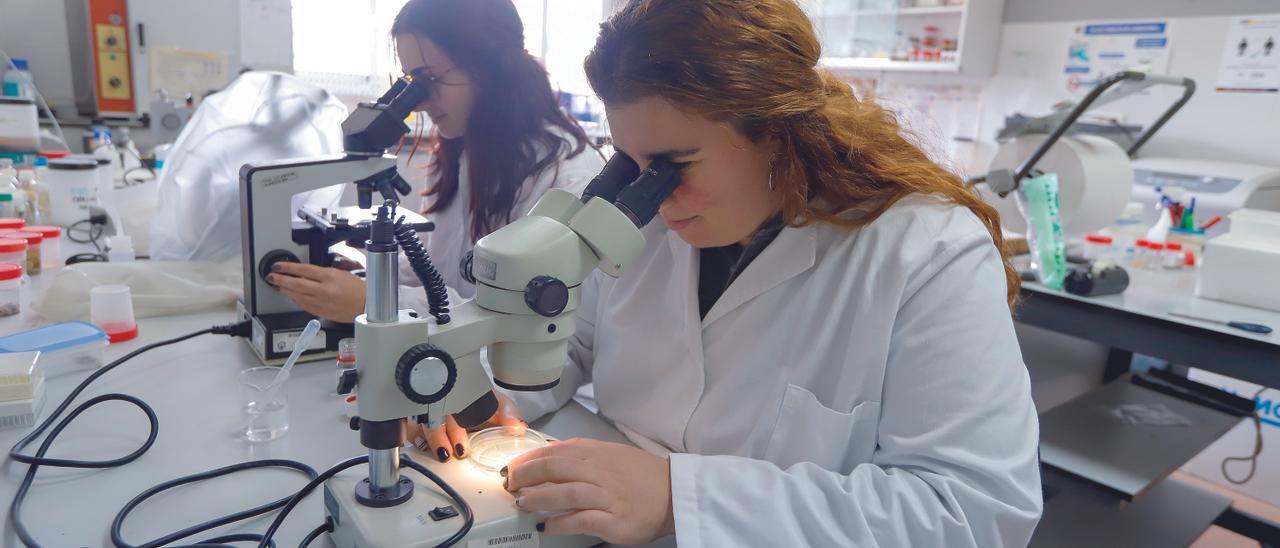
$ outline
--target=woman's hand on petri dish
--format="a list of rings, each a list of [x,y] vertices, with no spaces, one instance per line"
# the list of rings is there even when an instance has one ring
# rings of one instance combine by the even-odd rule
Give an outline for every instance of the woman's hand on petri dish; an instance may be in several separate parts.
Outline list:
[[[432,430],[427,424],[410,424],[409,440],[420,450],[432,455],[443,463],[451,458],[466,458],[469,451],[469,434],[450,415],[446,420],[446,425]],[[506,396],[495,391],[498,402],[498,408],[494,415],[479,428],[498,426],[506,427],[513,435],[523,435],[527,427],[515,402]]]
[[[627,445],[584,439],[570,439],[526,452],[512,459],[502,471],[506,478],[504,487],[515,496],[515,504],[521,511],[555,513],[537,528],[548,535],[587,534],[615,544],[644,544],[675,533],[670,484],[670,465],[667,459]]]
[[[355,317],[364,312],[365,300],[365,282],[347,270],[298,263],[280,262],[274,265],[274,271],[266,280],[306,311],[319,317],[333,321],[348,323],[353,322]]]

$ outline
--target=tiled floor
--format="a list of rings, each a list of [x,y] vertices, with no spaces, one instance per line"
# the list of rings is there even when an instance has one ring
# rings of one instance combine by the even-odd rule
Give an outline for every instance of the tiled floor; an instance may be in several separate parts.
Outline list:
[[[1170,477],[1205,490],[1233,498],[1235,500],[1234,507],[1241,511],[1250,513],[1276,521],[1280,523],[1280,508],[1267,503],[1230,490],[1217,484],[1183,472],[1176,472]],[[1217,526],[1213,526],[1193,544],[1191,548],[1255,548],[1259,546],[1258,542]]]

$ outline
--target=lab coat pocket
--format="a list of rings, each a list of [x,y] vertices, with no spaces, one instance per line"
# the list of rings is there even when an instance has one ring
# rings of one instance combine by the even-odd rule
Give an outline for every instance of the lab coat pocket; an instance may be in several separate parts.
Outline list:
[[[857,464],[870,461],[875,448],[880,403],[869,401],[860,403],[847,413],[834,410],[822,404],[811,391],[803,387],[788,384],[780,408],[778,418],[766,449],[765,459],[785,468],[800,462],[811,462],[829,470],[847,474]]]

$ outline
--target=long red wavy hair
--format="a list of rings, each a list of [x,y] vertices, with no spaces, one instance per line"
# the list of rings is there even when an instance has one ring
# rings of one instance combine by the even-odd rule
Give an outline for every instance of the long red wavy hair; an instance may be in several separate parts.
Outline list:
[[[660,97],[681,108],[714,120],[727,122],[756,142],[773,137],[781,146],[774,168],[775,185],[783,195],[782,216],[789,225],[798,226],[817,221],[852,227],[869,224],[901,198],[912,193],[935,194],[972,211],[988,229],[1004,263],[1008,304],[1014,306],[1020,285],[1001,234],[998,213],[965,185],[961,178],[933,162],[910,138],[892,113],[871,99],[858,99],[849,85],[817,65],[822,49],[807,16],[794,0],[633,0],[601,26],[599,37],[584,66],[593,89],[606,104],[624,104],[645,97]],[[856,217],[842,214],[856,207],[870,212]]]

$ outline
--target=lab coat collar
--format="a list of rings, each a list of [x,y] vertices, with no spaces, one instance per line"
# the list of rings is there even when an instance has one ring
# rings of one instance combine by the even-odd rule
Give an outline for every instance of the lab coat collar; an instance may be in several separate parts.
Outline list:
[[[816,262],[817,240],[817,231],[814,224],[802,227],[785,226],[771,244],[766,247],[726,289],[704,318],[698,324],[697,281],[696,255],[694,248],[682,240],[676,232],[668,230],[668,241],[676,261],[677,273],[688,273],[684,289],[688,310],[686,317],[691,318],[699,331],[755,297],[812,268]],[[701,348],[694,348],[694,352],[700,352]]]

